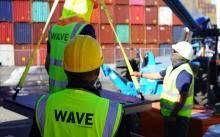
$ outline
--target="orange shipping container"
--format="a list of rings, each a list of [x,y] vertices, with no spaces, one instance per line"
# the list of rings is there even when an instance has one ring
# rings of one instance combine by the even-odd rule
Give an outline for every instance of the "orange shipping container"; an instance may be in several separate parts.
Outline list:
[[[115,49],[116,51],[116,60],[124,58],[121,50],[118,44],[117,44]],[[129,44],[122,44],[124,49],[127,56],[128,57],[130,57],[130,48]]]
[[[144,12],[145,14],[144,10],[144,6],[131,6],[130,9],[131,7],[130,11],[131,15],[130,14],[131,18],[131,24],[144,24],[144,15],[145,17]]]
[[[3,44],[10,44],[14,43],[14,36],[13,29],[13,25],[12,23],[2,22],[0,24],[0,35],[1,35],[0,39],[0,43]]]
[[[164,0],[158,0],[158,5],[161,6],[166,6],[166,2],[165,4]]]
[[[100,12],[100,6],[96,9],[94,9],[91,17],[91,23],[100,23],[100,15],[101,17]]]
[[[173,13],[172,16],[172,21],[173,19],[172,23],[173,21],[173,25],[183,25],[182,21]]]
[[[144,33],[145,29],[144,25],[132,25],[131,28],[131,42],[134,43],[145,43],[145,31]]]
[[[115,16],[116,20],[116,23],[129,23],[129,6],[127,5],[116,5],[115,10],[116,18]]]
[[[115,44],[103,44],[102,42],[102,50],[104,58],[104,63],[115,63],[116,53],[116,51]]]
[[[115,37],[110,25],[106,25],[102,24],[100,30],[100,39],[101,43],[114,43],[115,41]]]
[[[113,4],[114,2],[114,0],[105,0],[103,1],[107,4]]]
[[[118,4],[127,4],[128,5],[129,4],[129,0],[115,0],[115,3]]]
[[[108,11],[111,17],[113,22],[115,22],[115,17],[114,10],[114,6],[112,5],[106,5]],[[103,8],[101,11],[101,23],[108,23],[108,20],[105,14]]]
[[[148,25],[157,24],[158,22],[158,8],[156,7],[146,7],[145,10],[146,14],[145,12],[145,21],[147,22],[144,22]]]
[[[146,43],[157,43],[158,41],[158,26],[151,25],[147,25],[146,28]]]
[[[148,6],[157,6],[158,4],[158,0],[145,0],[145,5]]]
[[[31,1],[13,1],[13,18],[14,22],[31,22]]]
[[[170,26],[159,26],[159,42],[162,43],[171,43],[172,41],[172,27]]]

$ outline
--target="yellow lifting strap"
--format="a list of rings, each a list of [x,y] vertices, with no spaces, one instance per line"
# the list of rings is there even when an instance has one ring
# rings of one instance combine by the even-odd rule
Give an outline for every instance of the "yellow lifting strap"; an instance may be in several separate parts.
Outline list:
[[[21,89],[25,82],[26,77],[28,73],[29,69],[32,64],[35,57],[36,57],[37,49],[38,49],[40,44],[41,44],[42,39],[44,36],[45,32],[47,28],[51,18],[58,4],[59,0],[55,0],[53,4],[52,8],[49,15],[47,19],[47,21],[45,25],[41,35],[37,43],[38,44],[34,46],[34,49],[32,54],[25,68],[24,72],[23,72],[18,84],[15,89],[16,91],[16,92],[13,97],[13,99],[15,99],[20,89]]]
[[[99,1],[103,8],[104,12],[106,15],[112,29],[115,35],[118,42],[124,58],[130,74],[134,73],[133,72],[133,70],[131,66],[127,56],[123,47],[117,34],[113,25],[111,16],[110,15],[103,0],[99,0]],[[140,88],[140,85],[139,85],[137,77],[133,76],[131,77],[133,82],[136,89],[137,90],[141,89]]]

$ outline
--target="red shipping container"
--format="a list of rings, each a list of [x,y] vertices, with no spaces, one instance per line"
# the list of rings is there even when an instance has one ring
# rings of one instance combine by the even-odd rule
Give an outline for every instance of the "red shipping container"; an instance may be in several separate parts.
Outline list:
[[[115,50],[116,48],[116,60],[121,59],[123,59],[124,58],[121,50],[119,46],[119,44],[117,44]],[[130,44],[122,44],[122,45],[127,56],[128,57],[130,57],[130,53],[131,49],[129,45]]]
[[[147,44],[146,47],[146,51],[150,51],[153,52],[154,56],[159,56],[159,45],[157,44]]]
[[[51,17],[51,22],[57,22],[61,16],[62,15],[62,11],[64,4],[65,3],[62,2],[58,3],[58,4],[56,8],[54,13],[53,14],[52,19]],[[50,8],[52,8],[53,3],[50,3]]]
[[[100,23],[100,15],[101,17],[100,12],[100,7],[99,7],[95,9],[94,8],[91,18],[91,23]]]
[[[115,0],[115,3],[118,4],[127,4],[128,5],[129,4],[129,0]]]
[[[112,19],[112,22],[115,22],[115,18],[114,7],[113,5],[106,5],[108,11]],[[107,18],[105,14],[103,8],[101,11],[101,23],[109,23]]]
[[[114,18],[116,18],[116,23],[129,23],[129,6],[127,5],[116,5],[115,10],[115,14],[118,15]]]
[[[15,65],[18,66],[25,66],[30,58],[32,53],[32,45],[16,45],[14,46],[15,56],[15,60],[14,58],[15,62]]]
[[[100,32],[100,39],[101,43],[114,43],[115,41],[115,36],[110,25],[101,25]]]
[[[145,0],[130,0],[130,4],[133,5],[143,5],[144,7],[145,3]]]
[[[42,34],[43,29],[45,25],[45,23],[33,23],[33,42],[34,44],[38,42],[39,39]],[[46,30],[45,34],[41,42],[42,43],[47,43],[48,37],[48,31]]]
[[[100,38],[100,25],[98,24],[92,24],[92,25],[95,30],[96,38],[99,42]]]
[[[59,0],[59,2],[65,2],[65,0]],[[50,2],[54,2],[54,0],[49,0]]]
[[[1,35],[0,39],[0,43],[3,44],[10,44],[14,43],[14,36],[13,29],[13,25],[12,23],[2,22],[0,24],[0,35]]]
[[[158,41],[158,26],[151,25],[147,25],[146,28],[146,43],[157,43]]]
[[[172,20],[173,24],[174,25],[183,25],[182,21],[173,13],[172,16],[173,22]]]
[[[165,4],[164,0],[158,0],[158,5],[161,6],[166,6],[166,2]]]
[[[158,0],[145,0],[145,5],[148,6],[157,6],[158,4]]]
[[[130,9],[131,7],[130,11],[131,15],[131,24],[144,24],[144,12],[145,14],[144,10],[144,6],[131,6]]]
[[[131,28],[131,42],[134,43],[145,43],[145,29],[144,25],[132,25]]]
[[[146,7],[145,10],[146,14],[145,12],[145,23],[148,25],[157,24],[158,22],[158,7]]]
[[[37,50],[37,54],[33,62],[34,65],[44,65],[45,63],[47,52],[47,45],[46,44],[42,44],[42,46],[41,44]],[[32,53],[31,53],[32,55],[34,48],[34,44],[32,48]]]
[[[113,4],[114,2],[114,0],[105,0],[103,1],[107,4]]]
[[[13,1],[13,18],[14,22],[31,22],[31,15],[32,17],[31,8],[31,1]]]
[[[172,41],[172,27],[170,26],[159,26],[159,42],[162,43],[171,43]]]
[[[103,44],[102,42],[102,50],[104,58],[104,63],[115,63],[116,57],[116,49],[115,44]]]

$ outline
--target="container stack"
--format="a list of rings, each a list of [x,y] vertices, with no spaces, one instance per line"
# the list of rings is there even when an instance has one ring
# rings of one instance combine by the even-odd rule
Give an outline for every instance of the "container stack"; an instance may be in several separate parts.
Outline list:
[[[112,18],[112,21],[118,36],[126,52],[129,57],[135,57],[136,53],[134,49],[143,49],[142,51],[143,55],[147,50],[151,50],[155,56],[162,56],[170,54],[170,45],[179,41],[182,36],[183,28],[184,28],[183,24],[172,12],[165,4],[162,0],[104,0],[108,10]],[[34,47],[38,41],[53,4],[53,0],[35,0],[31,1],[27,0],[0,0],[0,55],[6,55],[0,58],[1,65],[12,66],[14,65],[19,66],[25,65],[30,57]],[[122,57],[121,51],[118,46],[118,43],[101,6],[94,10],[91,20],[91,22],[96,32],[97,40],[101,43],[103,50],[105,61],[105,63],[115,63],[116,60]],[[44,65],[46,53],[47,32],[46,35],[43,39],[37,52],[37,56],[33,64],[36,65]],[[61,15],[62,9],[64,4],[64,0],[60,0],[58,5],[51,20],[51,23],[55,23]],[[207,3],[207,0],[198,1],[197,6],[207,9],[207,15],[210,10],[214,13],[215,7],[208,5],[202,3]]]

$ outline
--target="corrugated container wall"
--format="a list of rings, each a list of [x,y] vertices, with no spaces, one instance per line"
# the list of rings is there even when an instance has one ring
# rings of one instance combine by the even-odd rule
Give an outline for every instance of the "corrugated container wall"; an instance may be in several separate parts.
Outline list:
[[[15,22],[14,27],[15,43],[18,44],[25,44],[32,43],[32,37],[31,24],[29,23],[16,23]]]
[[[158,23],[158,7],[146,7],[145,10],[145,21],[146,19],[145,23],[148,25],[156,24],[155,25]]]
[[[0,3],[0,21],[12,21],[12,1],[10,0],[1,0]]]
[[[173,25],[183,25],[182,21],[173,13],[172,16],[173,21]]]
[[[172,12],[170,8],[168,7],[159,7],[158,11],[159,10],[158,16],[159,24],[160,25],[172,25]]]
[[[16,45],[14,46],[15,56],[14,54],[15,58],[15,65],[18,66],[22,66],[26,65],[32,53],[31,45]]]
[[[107,4],[113,4],[114,2],[114,0],[105,0],[103,1]]]
[[[148,6],[157,6],[158,4],[158,0],[145,0],[145,5]]]
[[[115,3],[118,4],[124,4],[128,5],[129,4],[129,0],[115,0]]]
[[[118,15],[114,18],[116,18],[116,23],[124,23],[128,24],[129,22],[129,6],[127,5],[116,5],[115,8],[115,14]]]
[[[110,26],[111,25],[101,25],[100,32],[100,39],[101,43],[114,43],[115,41],[115,36]]]
[[[32,6],[32,18],[33,22],[46,22],[49,14],[49,4],[48,2],[38,1],[33,1]]]
[[[158,26],[154,25],[147,25],[146,28],[146,43],[158,43],[159,42],[158,39]]]
[[[113,5],[106,5],[107,8],[110,15],[112,19],[113,24],[115,22],[115,18],[114,7]],[[108,23],[108,20],[106,16],[102,7],[101,8],[101,23]]]
[[[143,25],[132,25],[131,28],[131,42],[134,43],[144,43],[145,41],[144,42],[145,38],[145,26]]]
[[[64,3],[58,3],[58,4],[56,8],[54,13],[53,14],[52,19],[51,17],[51,22],[57,22],[61,16],[62,15],[62,11]],[[54,3],[50,3],[51,6],[50,6],[52,9],[52,4]]]
[[[1,34],[0,39],[0,43],[3,44],[12,44],[14,42],[13,25],[12,23],[4,22],[0,22],[0,36]]]
[[[100,15],[101,17],[100,12],[100,6],[96,9],[94,9],[91,17],[91,23],[100,23]]]
[[[160,43],[171,43],[172,41],[172,30],[171,26],[159,26],[159,39]]]
[[[144,12],[145,14],[144,10],[144,6],[132,6],[131,5],[130,10],[131,16],[130,14],[131,18],[131,24],[144,24],[144,16],[145,16]]]
[[[102,50],[104,58],[104,63],[115,63],[116,57],[116,53],[115,44],[102,44]]]
[[[31,22],[31,1],[13,1],[13,18],[14,22]]]
[[[130,37],[129,25],[117,25],[116,27],[116,31],[119,38],[122,43],[129,43],[130,39],[129,41]]]
[[[171,51],[172,51],[171,45],[167,44],[161,44],[159,48],[160,48],[159,51],[159,56],[170,56],[171,55]]]
[[[176,43],[184,40],[184,34],[185,30],[184,32],[184,26],[173,26],[172,33],[173,44],[174,43]]]
[[[145,0],[130,0],[130,4],[133,5],[143,5],[144,7],[145,3]]]
[[[41,44],[38,49],[37,51],[37,55],[34,60],[33,63],[35,65],[44,65],[45,63],[46,56],[47,52],[47,45],[45,44]],[[32,49],[32,53],[34,48],[34,46]]]
[[[33,23],[32,26],[33,30],[32,28],[33,32],[32,30],[33,34],[33,42],[35,45],[38,41],[42,33],[43,29],[45,25],[45,23]],[[46,30],[45,36],[43,38],[41,43],[47,43],[48,37],[48,31]]]
[[[14,64],[14,49],[13,45],[5,44],[0,44],[0,61],[3,66],[13,66]]]

